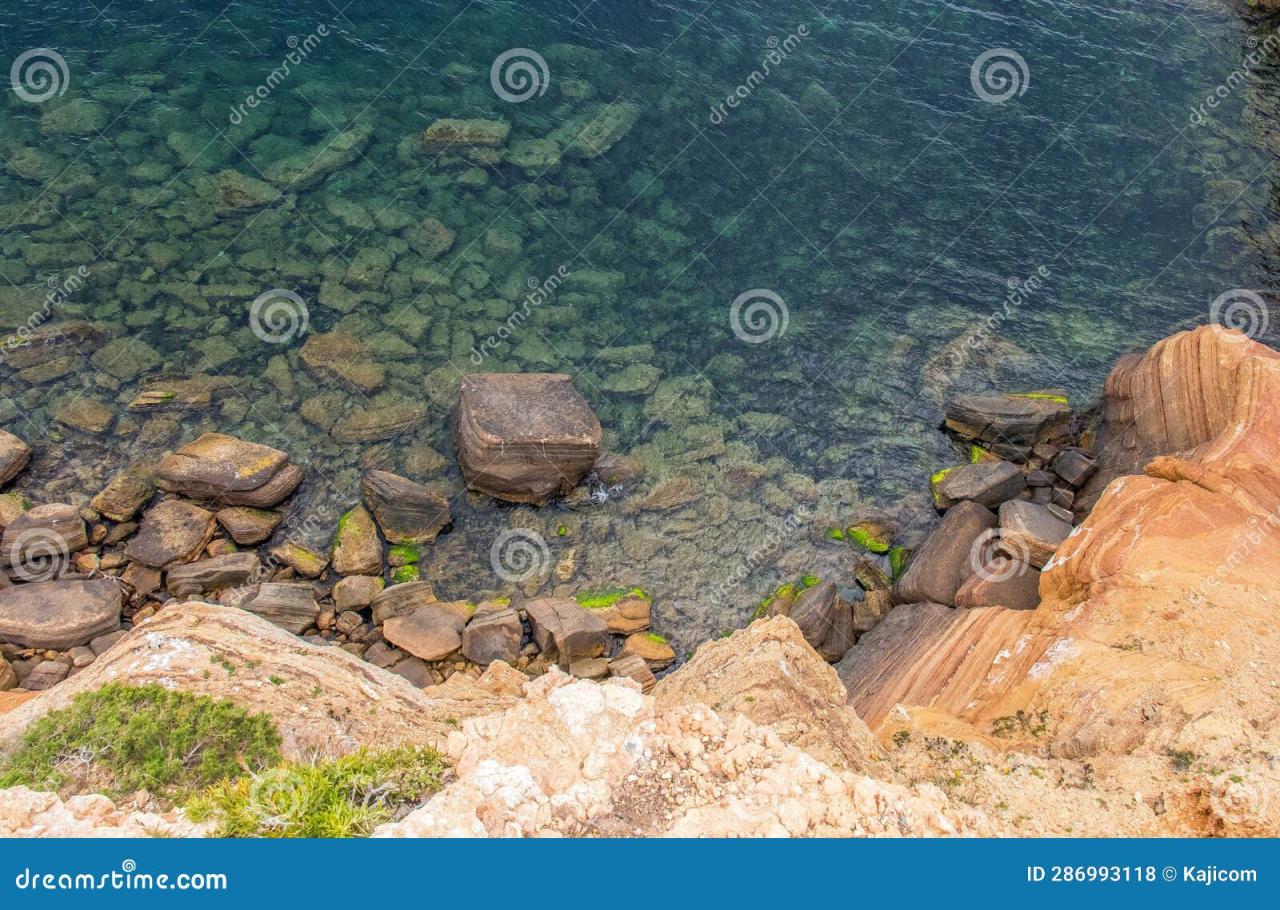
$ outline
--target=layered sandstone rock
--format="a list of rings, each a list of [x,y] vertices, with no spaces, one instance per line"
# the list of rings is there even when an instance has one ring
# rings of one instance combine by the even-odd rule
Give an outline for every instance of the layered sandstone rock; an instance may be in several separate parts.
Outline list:
[[[1039,586],[1043,601],[1033,612],[988,608],[947,612],[938,607],[899,608],[842,661],[841,674],[860,713],[875,728],[897,703],[937,720],[946,716],[980,731],[1016,726],[1012,739],[1034,738],[1060,756],[1110,756],[1124,768],[1161,755],[1200,723],[1219,731],[1212,739],[1192,737],[1186,750],[1241,780],[1247,792],[1269,793],[1276,773],[1255,757],[1275,747],[1280,709],[1280,625],[1276,621],[1276,580],[1280,572],[1280,355],[1234,332],[1210,325],[1163,340],[1144,354],[1123,359],[1108,379],[1101,463],[1110,481],[1087,520],[1075,528],[1046,566]],[[1227,795],[1220,780],[1205,780],[1199,820],[1216,833],[1280,832],[1280,807],[1259,797],[1246,809],[1219,811]],[[1146,460],[1143,476],[1115,476],[1117,470]],[[1008,719],[1037,717],[1034,735]],[[1191,790],[1174,786],[1183,802]]]

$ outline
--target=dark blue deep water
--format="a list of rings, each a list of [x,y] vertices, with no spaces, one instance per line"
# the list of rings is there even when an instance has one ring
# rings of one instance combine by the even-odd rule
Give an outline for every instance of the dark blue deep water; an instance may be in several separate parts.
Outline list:
[[[0,102],[0,329],[89,318],[114,328],[111,346],[58,369],[23,372],[0,364],[0,422],[40,446],[19,487],[33,499],[84,502],[131,459],[146,457],[214,428],[277,445],[309,468],[293,525],[281,533],[323,544],[338,513],[358,500],[358,474],[368,464],[436,483],[454,498],[455,527],[425,557],[423,569],[443,598],[513,589],[491,566],[491,544],[504,528],[535,530],[547,542],[548,568],[519,585],[526,592],[638,583],[654,591],[659,627],[685,649],[738,623],[778,579],[808,571],[848,573],[844,546],[823,531],[877,505],[917,535],[931,519],[925,479],[955,458],[936,429],[948,389],[1065,389],[1077,402],[1096,393],[1114,358],[1210,316],[1211,302],[1226,290],[1264,286],[1273,263],[1274,155],[1265,129],[1271,73],[1267,28],[1224,10],[1157,0],[939,3],[935,0],[574,0],[574,2],[6,2],[0,12],[0,61],[6,68],[29,50],[55,50],[45,101],[14,88]],[[563,371],[574,375],[605,425],[608,448],[637,456],[644,479],[539,510],[501,506],[464,492],[454,464],[448,421],[460,375],[477,370]],[[142,382],[195,374],[225,378],[203,411],[129,411]],[[422,131],[440,118],[497,119],[510,127],[498,148],[429,149]],[[360,341],[337,356],[367,380],[355,383],[299,358],[307,339],[337,330]],[[354,441],[333,427],[367,408],[402,407],[407,420],[390,438]],[[686,477],[698,496],[667,510],[644,499],[660,483]],[[279,197],[249,208],[226,204],[229,185],[265,186]],[[265,323],[258,296],[290,291]],[[1221,85],[1216,108],[1192,112]]]

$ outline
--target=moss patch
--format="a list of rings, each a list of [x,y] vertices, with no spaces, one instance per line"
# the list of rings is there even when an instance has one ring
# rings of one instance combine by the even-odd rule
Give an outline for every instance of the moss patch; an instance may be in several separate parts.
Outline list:
[[[115,683],[78,695],[67,708],[52,712],[31,725],[12,754],[0,762],[0,787],[27,786],[36,789],[72,792],[81,787],[117,796],[145,789],[161,797],[176,800],[216,783],[265,769],[279,761],[280,736],[268,715],[248,712],[229,702],[167,689],[154,684],[138,687]]]
[[[631,588],[614,588],[583,592],[575,595],[575,601],[582,607],[594,610],[605,609],[612,606],[622,600],[636,598],[651,601],[653,597],[638,586]]]
[[[891,581],[896,582],[901,576],[905,570],[909,561],[910,552],[906,547],[900,546],[896,546],[890,550],[888,556],[890,564],[891,574]]]
[[[857,545],[867,551],[878,554],[888,551],[890,544],[888,540],[876,536],[873,531],[868,528],[860,526],[853,526],[848,529],[848,535],[850,540]]]
[[[420,571],[416,565],[404,565],[393,568],[390,574],[390,579],[393,584],[401,584],[420,581]]]
[[[663,636],[657,633],[650,632],[645,634],[645,636],[649,641],[661,644],[667,644],[668,640]]]
[[[1065,405],[1070,405],[1067,396],[1054,393],[1042,392],[1028,392],[1026,393],[1016,393],[1011,396],[1014,397],[1035,400],[1043,400],[1056,402]]]
[[[401,545],[393,545],[388,552],[389,560],[399,566],[403,566],[415,564],[421,560],[422,554],[418,547],[410,545]]]
[[[405,747],[381,752],[360,751],[319,765],[284,764],[256,776],[218,783],[186,804],[188,815],[197,822],[212,821],[218,837],[323,838],[368,836],[376,826],[391,820],[400,810],[416,806],[441,787],[446,766],[440,754],[428,748]]]

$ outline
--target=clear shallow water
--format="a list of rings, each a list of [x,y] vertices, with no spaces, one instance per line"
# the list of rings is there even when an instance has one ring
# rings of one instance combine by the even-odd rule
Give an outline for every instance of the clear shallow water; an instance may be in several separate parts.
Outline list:
[[[126,343],[68,375],[28,382],[1,366],[3,426],[42,446],[19,486],[36,498],[83,502],[121,465],[214,428],[274,444],[308,465],[309,479],[293,510],[313,517],[312,542],[357,498],[360,468],[371,463],[439,484],[455,497],[455,527],[430,553],[425,571],[446,597],[509,588],[492,570],[489,545],[505,527],[534,528],[573,576],[535,575],[525,591],[637,583],[655,592],[658,626],[683,649],[737,624],[783,575],[849,573],[849,552],[822,535],[868,504],[888,509],[913,536],[929,524],[926,475],[954,458],[936,429],[946,388],[1064,388],[1079,400],[1096,391],[1117,354],[1209,317],[1210,301],[1227,289],[1257,287],[1271,270],[1270,159],[1249,124],[1271,70],[1259,66],[1204,126],[1190,122],[1191,108],[1240,65],[1247,28],[1229,15],[1166,3],[656,2],[335,4],[325,3],[115,3],[97,18],[80,4],[11,3],[0,17],[3,62],[44,46],[66,59],[67,93],[38,105],[6,93],[1,134],[0,317],[10,329],[43,305],[49,282],[88,272],[50,316],[109,322]],[[600,504],[579,498],[538,511],[505,507],[462,493],[447,429],[458,376],[474,369],[568,371],[600,414],[610,449],[637,455],[648,474]],[[575,138],[594,123],[635,112],[635,126],[601,156],[538,160],[548,147],[526,144],[523,162],[432,154],[414,138],[438,117],[497,118],[511,125],[510,142]],[[216,212],[215,175],[226,169],[270,179],[288,159],[330,155],[345,135],[361,142],[312,186],[276,181],[287,199],[259,211]],[[306,370],[297,356],[306,338],[337,329],[356,335],[386,372],[383,388],[367,393]],[[157,417],[126,411],[144,377],[214,373],[236,380],[208,412]],[[427,420],[384,443],[339,443],[326,424],[355,408],[401,403],[426,407]],[[536,51],[546,67],[545,91],[519,103],[502,99],[489,80],[494,59],[514,47]],[[253,298],[276,287],[296,293],[306,306],[307,329],[267,343],[250,327]],[[970,77],[974,59],[996,48],[1018,53],[1022,92],[996,104],[981,99]],[[773,337],[749,344],[732,331],[731,304],[749,290],[788,320],[746,325]],[[109,431],[95,437],[52,420],[69,401],[88,397],[114,412]],[[432,261],[405,238],[428,216],[457,233],[451,250]],[[559,273],[569,278],[497,344],[486,347],[532,287]],[[700,497],[661,512],[641,504],[654,485],[683,476]],[[93,102],[50,126],[50,110]],[[1013,281],[1034,284],[1006,310]],[[298,46],[306,59],[272,77]],[[232,115],[260,87],[265,99]],[[973,331],[987,342],[965,354]]]

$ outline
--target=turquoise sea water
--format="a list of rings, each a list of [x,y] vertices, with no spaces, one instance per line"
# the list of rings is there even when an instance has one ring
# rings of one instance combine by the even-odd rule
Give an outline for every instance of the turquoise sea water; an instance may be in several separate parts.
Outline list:
[[[1116,355],[1210,317],[1211,301],[1230,289],[1259,287],[1271,270],[1272,163],[1260,121],[1272,68],[1241,62],[1269,33],[1221,11],[1165,2],[824,2],[820,0],[495,2],[17,3],[0,12],[0,64],[41,48],[56,51],[51,98],[26,100],[11,87],[0,106],[0,329],[86,318],[112,325],[116,341],[55,376],[0,367],[2,425],[40,447],[19,486],[34,499],[85,502],[117,468],[214,428],[275,444],[309,467],[290,533],[323,543],[339,513],[357,500],[360,468],[375,464],[438,484],[454,498],[455,528],[429,552],[423,570],[449,598],[512,587],[494,572],[490,546],[504,528],[529,528],[545,540],[544,571],[519,585],[528,592],[635,583],[653,590],[659,627],[683,649],[742,620],[777,580],[807,571],[848,575],[850,553],[823,533],[872,504],[898,516],[909,540],[930,523],[926,476],[955,458],[936,429],[947,388],[1063,388],[1079,401],[1096,392]],[[447,426],[459,376],[480,370],[567,371],[600,414],[609,448],[643,461],[645,479],[539,510],[515,509],[462,493]],[[195,374],[228,379],[206,411],[129,412],[146,379]],[[445,152],[423,146],[423,128],[445,117],[502,120],[511,130],[502,148]],[[299,359],[306,339],[338,330],[361,342],[341,359],[382,368],[381,382],[354,385]],[[420,416],[387,440],[334,438],[333,423],[381,406]],[[280,198],[258,209],[218,206],[226,170],[269,183]],[[653,487],[684,477],[698,497],[661,511],[644,502]],[[435,218],[456,237],[438,257],[418,225]],[[86,400],[107,429],[88,433],[55,418],[84,412]],[[1219,85],[1227,87],[1206,119],[1191,114]]]

